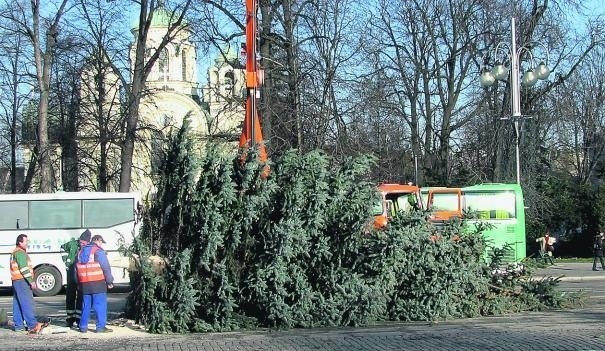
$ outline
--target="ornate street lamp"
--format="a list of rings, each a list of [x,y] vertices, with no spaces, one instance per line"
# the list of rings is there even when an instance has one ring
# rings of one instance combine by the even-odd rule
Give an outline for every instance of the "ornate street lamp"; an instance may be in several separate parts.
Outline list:
[[[495,62],[491,70],[487,67],[483,67],[481,71],[480,80],[482,86],[486,87],[495,84],[499,80],[503,80],[510,79],[510,84],[512,104],[512,120],[514,124],[516,144],[516,172],[517,184],[520,184],[520,154],[519,150],[520,136],[520,123],[523,118],[521,113],[520,94],[520,86],[532,86],[539,80],[544,80],[548,78],[550,70],[544,61],[540,62],[535,68],[527,70],[520,79],[521,74],[519,61],[522,53],[527,53],[533,63],[534,58],[530,47],[523,46],[517,49],[516,40],[515,19],[511,18],[511,47],[504,43],[499,43],[496,47],[494,53],[495,58],[499,53],[504,53],[504,60],[501,61],[496,58]],[[507,58],[510,62],[510,73],[508,67],[503,63]],[[548,54],[545,61],[548,62]]]

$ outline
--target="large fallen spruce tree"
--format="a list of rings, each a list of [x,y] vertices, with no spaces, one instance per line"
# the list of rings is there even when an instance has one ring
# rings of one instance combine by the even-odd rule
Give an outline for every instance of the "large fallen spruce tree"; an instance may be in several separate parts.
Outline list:
[[[372,207],[376,200],[375,184],[369,181],[373,158],[362,156],[337,164],[319,150],[302,155],[293,150],[268,165],[259,164],[254,149],[245,154],[227,156],[217,145],[207,144],[202,157],[190,138],[186,123],[167,146],[156,185],[157,189],[145,211],[141,233],[130,250],[138,257],[136,271],[131,273],[132,290],[127,302],[127,314],[155,333],[175,333],[230,330],[259,327],[279,328],[365,325],[382,321],[437,320],[563,307],[575,302],[574,298],[556,291],[557,278],[533,279],[518,269],[510,274],[494,274],[502,263],[498,254],[485,260],[481,227],[462,230],[465,221],[454,221],[438,230],[426,220],[427,214],[421,211],[398,216],[383,230],[371,229]],[[150,257],[160,258],[164,265],[158,265]]]

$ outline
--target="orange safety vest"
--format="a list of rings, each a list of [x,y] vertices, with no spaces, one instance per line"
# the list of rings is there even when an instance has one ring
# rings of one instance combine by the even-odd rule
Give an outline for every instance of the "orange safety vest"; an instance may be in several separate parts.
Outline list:
[[[87,283],[101,281],[105,281],[105,278],[103,272],[99,263],[95,261],[94,257],[95,253],[100,249],[96,246],[91,249],[88,262],[89,263],[83,264],[79,262],[76,265],[78,281],[80,283]]]
[[[16,247],[11,253],[10,260],[11,280],[13,281],[23,279],[30,277],[34,278],[33,277],[33,269],[31,261],[29,257],[26,253],[26,251],[19,247]],[[27,267],[19,268],[15,255],[17,251],[21,251],[26,254],[27,260]],[[23,274],[22,270],[25,270],[28,269],[30,273]]]

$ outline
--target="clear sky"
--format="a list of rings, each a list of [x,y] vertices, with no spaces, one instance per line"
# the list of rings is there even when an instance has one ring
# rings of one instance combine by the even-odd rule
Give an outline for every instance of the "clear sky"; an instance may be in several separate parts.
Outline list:
[[[582,4],[587,9],[585,10],[587,17],[582,17],[578,16],[577,21],[583,24],[590,18],[605,17],[605,0],[582,0]]]
[[[600,15],[602,16],[605,15],[605,1],[603,0],[586,0],[584,2],[589,9],[591,14],[594,14],[595,16]]]

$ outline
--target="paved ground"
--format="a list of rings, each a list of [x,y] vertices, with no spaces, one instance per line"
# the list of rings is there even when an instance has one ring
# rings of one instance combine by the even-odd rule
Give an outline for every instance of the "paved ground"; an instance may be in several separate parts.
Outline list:
[[[370,327],[277,331],[264,330],[214,334],[199,334],[182,336],[170,335],[152,335],[118,326],[115,334],[80,334],[73,331],[61,334],[41,335],[33,337],[15,333],[5,329],[0,330],[0,350],[7,350],[141,350],[341,350],[346,351],[369,350],[582,350],[605,350],[605,306],[595,303],[583,309],[521,314],[449,321],[435,324],[419,323],[389,323]],[[588,286],[600,286],[605,278],[605,272],[592,272],[590,264],[558,264],[554,267],[539,271],[538,274],[549,274],[557,276],[564,272],[563,282],[582,282]]]
[[[601,281],[605,280],[605,271],[601,270],[600,263],[597,267],[599,271],[592,271],[592,263],[556,263],[555,265],[551,265],[543,269],[540,269],[534,274],[539,275],[548,275],[557,277],[561,277],[561,281]]]

